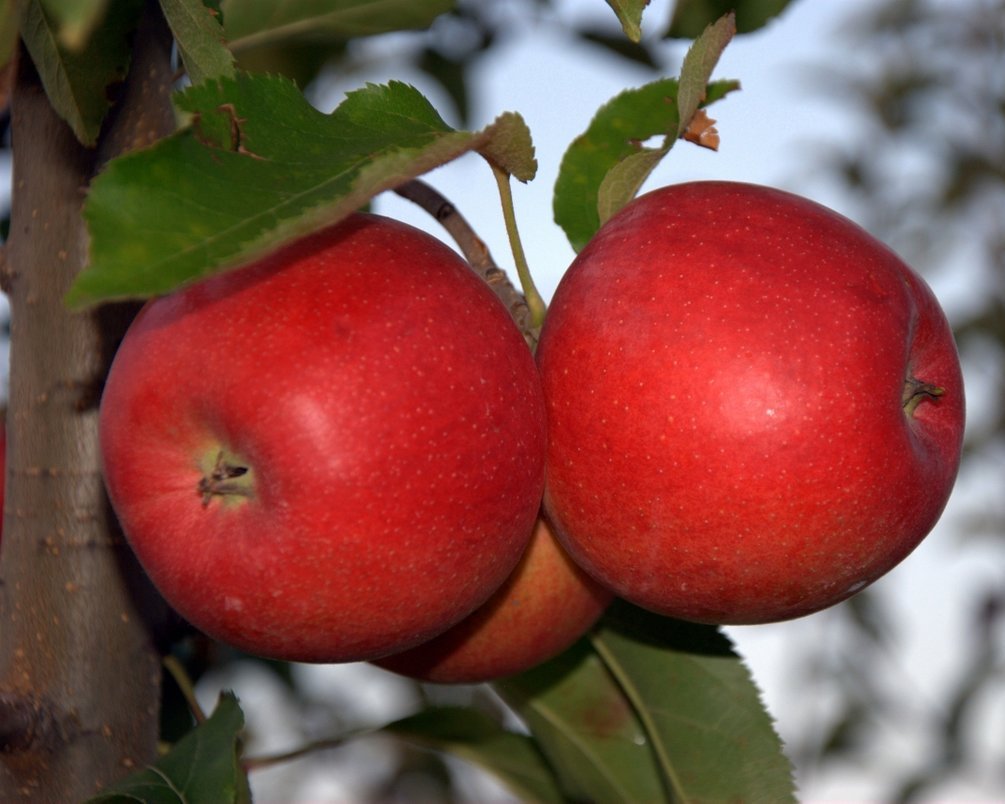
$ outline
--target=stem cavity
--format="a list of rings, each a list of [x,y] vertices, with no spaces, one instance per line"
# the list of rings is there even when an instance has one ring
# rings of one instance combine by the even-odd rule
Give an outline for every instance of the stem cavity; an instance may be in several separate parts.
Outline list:
[[[902,399],[903,407],[906,415],[911,418],[919,405],[923,402],[937,399],[945,393],[945,389],[926,382],[910,377],[905,382]]]
[[[214,496],[250,498],[254,496],[253,475],[250,468],[221,449],[217,454],[211,470],[200,479],[197,489],[202,499],[202,504],[204,508],[208,506]]]

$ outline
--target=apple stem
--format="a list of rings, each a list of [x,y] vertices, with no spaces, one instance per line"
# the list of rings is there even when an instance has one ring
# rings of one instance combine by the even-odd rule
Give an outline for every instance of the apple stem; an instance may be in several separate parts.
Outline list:
[[[535,349],[539,327],[533,329],[530,319],[530,311],[526,298],[511,283],[508,276],[495,262],[487,246],[453,204],[433,187],[418,179],[413,179],[393,189],[395,193],[421,207],[439,222],[453,239],[471,267],[489,286],[506,307],[531,349]]]
[[[538,331],[545,320],[546,306],[533,280],[520,239],[516,220],[509,174],[494,163],[490,162],[491,169],[496,180],[500,196],[504,220],[516,269],[531,316],[531,326]]]
[[[936,399],[945,393],[945,389],[923,381],[912,378],[908,378],[905,382],[902,399],[904,410],[907,416],[913,416],[916,409],[923,401]]]
[[[254,496],[253,487],[245,480],[237,480],[245,477],[249,471],[247,466],[231,464],[226,460],[225,453],[221,450],[218,454],[213,468],[209,475],[201,478],[198,485],[198,490],[202,498],[203,507],[207,507],[213,496],[237,496],[250,497]]]

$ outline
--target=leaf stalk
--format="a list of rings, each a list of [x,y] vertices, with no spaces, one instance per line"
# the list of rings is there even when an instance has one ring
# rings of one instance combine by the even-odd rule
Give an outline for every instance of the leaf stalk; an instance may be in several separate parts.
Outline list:
[[[517,274],[530,312],[532,328],[539,329],[543,325],[546,312],[546,306],[533,280],[520,238],[516,220],[509,174],[494,163],[490,163],[498,187],[504,220]]]

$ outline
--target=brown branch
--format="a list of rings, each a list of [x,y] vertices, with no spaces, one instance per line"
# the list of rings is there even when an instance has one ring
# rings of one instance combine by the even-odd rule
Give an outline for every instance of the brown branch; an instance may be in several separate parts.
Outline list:
[[[12,96],[13,186],[10,239],[5,247],[11,310],[11,368],[5,508],[0,573],[0,800],[81,801],[136,767],[156,759],[160,666],[147,614],[161,610],[118,531],[106,498],[100,473],[97,431],[97,403],[110,357],[132,311],[122,305],[85,313],[71,313],[62,302],[66,291],[87,258],[87,234],[81,212],[86,187],[105,159],[172,130],[173,117],[167,94],[170,78],[170,37],[152,2],[136,35],[131,72],[96,150],[85,149],[51,107],[29,57],[22,52]]]
[[[246,772],[256,771],[290,762],[321,751],[339,748],[357,738],[373,734],[375,730],[368,729],[340,737],[320,739],[291,750],[275,754],[244,758],[242,762],[242,766]]]
[[[12,282],[12,275],[7,258],[7,250],[5,245],[0,245],[0,293],[9,294]]]
[[[463,217],[452,203],[430,185],[418,179],[413,179],[395,188],[397,194],[418,205],[439,222],[453,239],[473,270],[487,283],[506,307],[532,349],[536,346],[537,334],[532,328],[530,312],[523,294],[513,286],[505,272],[496,264],[483,240],[480,239],[468,221]]]

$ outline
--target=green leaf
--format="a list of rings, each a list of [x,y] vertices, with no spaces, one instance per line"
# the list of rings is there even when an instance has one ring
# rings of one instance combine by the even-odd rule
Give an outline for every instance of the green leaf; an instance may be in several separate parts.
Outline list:
[[[624,59],[641,65],[653,71],[658,71],[661,63],[648,44],[639,42],[633,42],[620,35],[610,33],[606,31],[589,28],[582,28],[575,32],[586,43],[598,46],[620,59]]]
[[[599,188],[607,172],[622,160],[640,151],[641,143],[653,136],[662,134],[677,127],[677,110],[676,106],[677,80],[661,79],[635,89],[625,90],[600,108],[585,131],[572,142],[563,156],[555,186],[553,204],[554,220],[562,227],[574,249],[580,250],[600,226],[597,204]]]
[[[737,31],[741,33],[747,33],[758,29],[784,10],[792,0],[677,0],[668,30],[665,35],[668,38],[692,39],[698,36],[704,28],[730,11],[735,11]]]
[[[610,169],[599,186],[597,201],[599,222],[602,224],[621,208],[635,197],[643,184],[658,164],[688,128],[698,109],[707,102],[708,82],[721,54],[735,33],[732,14],[728,14],[706,29],[689,49],[683,61],[677,92],[677,125],[666,130],[662,147],[646,149],[625,158]]]
[[[239,760],[240,734],[244,724],[243,714],[235,696],[225,692],[210,717],[180,740],[171,751],[153,765],[131,775],[89,800],[86,804],[129,804],[133,802],[148,804],[243,804],[251,801],[247,779]]]
[[[626,36],[632,41],[638,43],[641,38],[641,19],[644,10],[650,0],[607,0],[609,6],[613,9],[619,20]]]
[[[706,100],[708,83],[722,53],[736,32],[735,20],[732,14],[727,14],[708,26],[688,50],[682,64],[677,98],[679,113],[678,127],[676,137],[683,134],[695,113]]]
[[[626,90],[600,108],[584,133],[573,141],[563,157],[554,190],[553,207],[555,221],[562,227],[574,249],[580,250],[601,225],[599,205],[604,207],[605,216],[611,214],[633,195],[640,183],[640,172],[646,176],[665,153],[666,143],[660,149],[647,149],[641,144],[653,136],[664,136],[679,129],[679,119],[677,103],[678,80],[666,78],[655,81],[638,88]],[[727,80],[709,85],[705,106],[739,86]],[[599,199],[601,186],[609,172],[625,160],[630,160],[624,168],[623,178],[612,177],[611,191],[601,203]],[[638,154],[638,162],[630,161]],[[646,155],[657,152],[657,157]]]
[[[387,725],[380,731],[393,735],[414,745],[451,754],[478,766],[493,775],[521,799],[537,802],[560,802],[564,800],[553,772],[531,738],[506,730],[486,714],[470,708],[454,707],[433,707]]]
[[[725,635],[713,626],[696,625],[654,615],[622,602],[615,602],[592,637],[592,644],[630,699],[652,743],[661,770],[675,801],[711,801],[778,802],[795,801],[792,769],[751,676]]]
[[[72,287],[66,301],[79,307],[113,298],[143,298],[171,291],[184,283],[248,262],[281,245],[338,220],[367,203],[375,195],[470,151],[481,152],[521,179],[534,159],[527,129],[518,115],[506,114],[480,132],[457,131],[447,126],[420,92],[405,84],[371,85],[352,93],[328,116],[311,107],[294,84],[286,79],[237,73],[236,77],[190,87],[175,102],[192,117],[192,125],[146,149],[115,159],[93,183],[84,210],[90,233],[90,263]]]
[[[130,37],[143,6],[142,0],[110,0],[104,19],[89,35],[85,44],[79,49],[70,50],[60,40],[60,28],[48,16],[40,0],[26,0],[20,7],[20,32],[53,108],[70,126],[77,138],[85,145],[95,145],[104,118],[110,106],[108,89],[111,85],[124,80],[130,59]]]
[[[660,148],[646,148],[621,160],[608,171],[597,192],[597,215],[602,226],[616,212],[635,197],[656,166],[686,131],[696,111],[707,103],[709,92],[709,79],[724,50],[736,31],[732,14],[728,14],[705,30],[688,49],[680,68],[680,76],[677,87],[677,126],[667,131]],[[725,94],[724,86],[717,87],[715,92]]]
[[[201,0],[160,0],[163,13],[173,34],[178,51],[192,84],[198,84],[210,79],[232,77],[234,73],[234,57],[223,41],[223,30],[218,18]]]
[[[628,202],[636,196],[642,185],[665,155],[666,151],[662,149],[644,148],[640,152],[627,157],[619,162],[607,173],[598,191],[597,205],[598,217],[601,225]]]
[[[41,4],[47,18],[51,20],[61,46],[69,50],[79,50],[83,48],[94,30],[102,19],[108,5],[108,0],[41,0]]]
[[[17,49],[20,34],[19,29],[19,23],[20,11],[13,0],[5,0],[0,6],[0,69],[10,69]],[[4,105],[9,101],[9,97],[0,97]]]
[[[520,675],[494,682],[493,687],[523,720],[561,780],[563,792],[572,799],[611,803],[656,801],[664,799],[664,790],[651,748],[642,726],[631,705],[587,641],[583,640],[555,659]]]
[[[221,4],[224,28],[232,49],[236,51],[287,40],[343,39],[403,30],[424,29],[439,15],[453,8],[455,0],[284,0],[226,0]]]
[[[516,113],[508,112],[499,116],[493,124],[494,135],[476,149],[482,156],[512,176],[523,182],[531,181],[536,174],[537,165],[530,131],[522,117]]]

